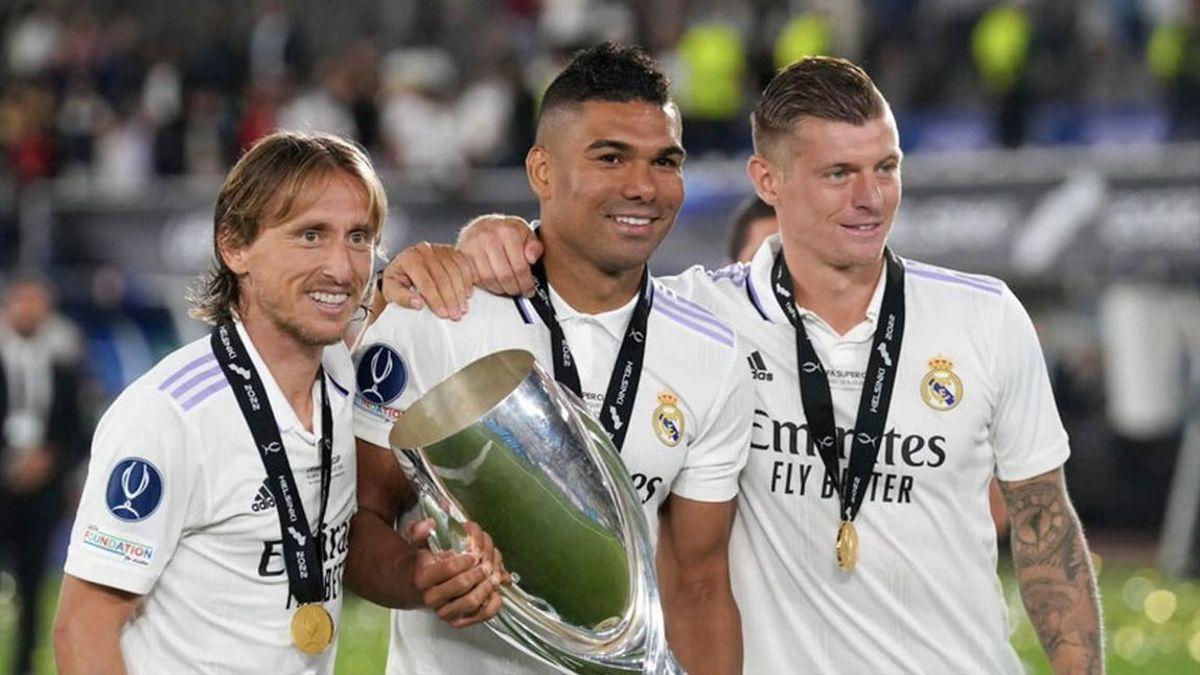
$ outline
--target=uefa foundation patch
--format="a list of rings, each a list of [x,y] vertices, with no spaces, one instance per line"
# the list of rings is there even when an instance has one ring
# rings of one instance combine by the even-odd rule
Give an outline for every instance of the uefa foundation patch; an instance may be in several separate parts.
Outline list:
[[[101,530],[94,524],[88,526],[82,536],[83,543],[107,553],[117,558],[142,566],[148,566],[153,560],[155,550],[153,546],[122,537]]]

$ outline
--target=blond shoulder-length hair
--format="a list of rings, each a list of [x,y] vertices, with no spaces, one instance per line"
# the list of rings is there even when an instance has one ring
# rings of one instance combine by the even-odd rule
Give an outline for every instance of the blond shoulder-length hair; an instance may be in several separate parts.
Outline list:
[[[192,317],[214,324],[233,320],[239,300],[238,276],[225,264],[220,251],[221,242],[234,246],[250,245],[266,225],[287,220],[308,204],[303,195],[310,194],[335,172],[341,172],[358,181],[367,196],[370,224],[374,230],[374,240],[378,242],[387,208],[387,198],[381,183],[365,152],[354,143],[333,135],[278,132],[263,138],[247,151],[230,171],[217,197],[213,225],[213,260],[210,270],[203,275],[188,295]]]

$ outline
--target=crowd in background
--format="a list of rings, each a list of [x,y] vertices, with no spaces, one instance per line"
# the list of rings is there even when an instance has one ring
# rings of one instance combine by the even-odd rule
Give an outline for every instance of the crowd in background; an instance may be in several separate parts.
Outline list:
[[[775,69],[806,54],[837,54],[864,63],[897,110],[907,151],[994,148],[1014,145],[1200,139],[1200,0],[609,0],[362,0],[334,5],[320,0],[223,0],[195,4],[169,0],[16,0],[0,11],[0,191],[54,178],[58,194],[128,202],[171,176],[220,176],[247,146],[277,128],[329,130],[358,140],[382,169],[452,187],[463,184],[472,167],[518,166],[531,142],[538,94],[574,49],[606,38],[643,44],[672,73],[674,96],[684,109],[685,142],[692,157],[744,157],[749,151],[748,109]],[[179,317],[163,306],[179,300],[145,292],[146,281],[103,259],[68,268],[47,254],[20,257],[58,278],[64,312],[77,322],[84,416],[93,420],[116,393],[180,341]],[[1111,444],[1097,349],[1050,354],[1064,416],[1097,445]],[[0,261],[16,263],[16,207],[0,220]],[[1153,522],[1162,505],[1152,501],[1141,514],[1097,514],[1107,523]],[[1168,471],[1179,431],[1172,426],[1162,444],[1155,482]]]
[[[1021,146],[1200,140],[1200,0],[343,0],[209,0],[11,0],[0,4],[0,263],[15,263],[21,207],[7,198],[50,178],[57,182],[54,194],[121,203],[153,190],[165,176],[221,176],[245,148],[277,128],[327,130],[358,140],[382,170],[452,188],[464,186],[472,168],[518,166],[530,144],[540,92],[574,50],[604,39],[641,43],[666,67],[685,118],[685,141],[690,157],[743,158],[750,150],[748,110],[775,69],[807,54],[842,55],[865,65],[898,112],[905,151],[975,150]],[[161,299],[139,290],[146,282],[105,260],[67,271],[46,256],[31,255],[38,272],[0,275],[0,549],[32,553],[0,563],[13,569],[23,596],[36,587],[54,523],[63,511],[63,494],[86,451],[92,424],[115,394],[179,342],[181,335]],[[1136,439],[1118,439],[1106,409],[1102,344],[1048,352],[1059,408],[1084,461],[1068,465],[1085,522],[1123,527],[1158,523],[1181,432],[1178,421]],[[1115,475],[1147,497],[1130,508],[1107,492]],[[55,284],[63,293],[61,314],[55,310]],[[1165,375],[1146,384],[1161,391]],[[1178,405],[1195,409],[1185,392]],[[1198,299],[1182,317],[1196,316]],[[51,421],[67,413],[72,425]],[[1056,305],[1042,315],[1063,315]]]
[[[0,75],[0,179],[24,183],[55,176],[117,195],[133,194],[159,176],[221,173],[245,147],[276,127],[335,131],[360,141],[382,167],[454,183],[471,167],[519,164],[529,141],[540,90],[573,49],[603,39],[629,40],[646,46],[671,72],[692,154],[744,155],[749,148],[747,109],[775,69],[805,54],[838,54],[865,64],[902,117],[906,145],[939,148],[1200,137],[1200,3],[1195,0],[658,0],[627,2],[608,0],[464,0],[330,3],[299,0],[241,2],[15,1],[4,18]]]

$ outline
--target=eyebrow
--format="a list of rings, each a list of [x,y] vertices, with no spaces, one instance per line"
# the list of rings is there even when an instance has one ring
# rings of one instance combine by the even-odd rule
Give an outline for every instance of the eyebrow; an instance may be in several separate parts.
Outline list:
[[[626,153],[631,153],[635,150],[632,145],[622,141],[610,139],[599,139],[588,145],[585,151],[590,151],[600,149],[611,149]],[[655,156],[659,157],[672,156],[685,157],[686,153],[683,148],[677,145],[671,145],[660,148]]]
[[[820,171],[825,171],[836,168],[843,168],[845,169],[858,168],[863,165],[853,162],[834,162],[817,169]],[[903,153],[896,152],[888,155],[874,163],[870,166],[877,166],[891,161],[898,162],[902,161]]]

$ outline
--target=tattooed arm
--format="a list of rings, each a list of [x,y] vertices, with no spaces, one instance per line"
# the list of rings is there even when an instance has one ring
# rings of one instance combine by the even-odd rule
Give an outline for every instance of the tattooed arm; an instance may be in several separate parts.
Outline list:
[[[1061,467],[1027,480],[1000,483],[1010,515],[1012,552],[1024,605],[1055,672],[1059,674],[1095,674],[1104,672],[1103,645],[1099,598],[1089,553],[1078,518],[1068,498]]]

